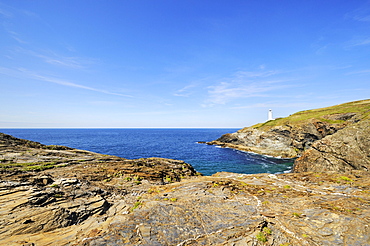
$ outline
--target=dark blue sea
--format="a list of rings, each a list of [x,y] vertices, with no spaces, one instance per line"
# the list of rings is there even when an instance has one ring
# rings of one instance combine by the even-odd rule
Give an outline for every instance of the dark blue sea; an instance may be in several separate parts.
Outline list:
[[[281,159],[249,153],[231,149],[196,143],[199,141],[212,141],[224,134],[234,132],[239,129],[0,129],[1,132],[20,138],[34,141],[49,145],[62,145],[74,148],[82,149],[104,154],[113,155],[129,159],[143,158],[148,157],[161,157],[182,160],[190,164],[198,171],[206,175],[211,175],[217,172],[223,171],[248,174],[259,173],[281,173],[290,171],[293,164],[293,159]]]

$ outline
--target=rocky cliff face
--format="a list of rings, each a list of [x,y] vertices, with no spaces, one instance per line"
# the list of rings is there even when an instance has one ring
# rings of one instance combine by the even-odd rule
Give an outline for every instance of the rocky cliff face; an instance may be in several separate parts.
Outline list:
[[[198,245],[270,245],[274,246],[293,245],[370,245],[370,196],[370,183],[369,174],[364,171],[352,171],[345,175],[332,172],[322,173],[294,173],[278,175],[266,174],[251,175],[228,173],[218,173],[212,176],[200,176],[190,165],[180,161],[157,158],[131,160],[63,147],[46,146],[0,134],[0,174],[0,245],[42,246],[47,245]]]
[[[207,143],[247,151],[278,157],[290,158],[301,157],[295,161],[294,172],[309,171],[325,171],[329,170],[343,172],[351,170],[369,170],[369,158],[370,152],[368,142],[370,135],[368,128],[370,115],[370,100],[363,100],[321,109],[312,110],[299,112],[288,117],[245,128],[234,133],[224,135],[215,141]]]
[[[239,132],[224,135],[215,141],[210,142],[207,144],[213,144],[225,147],[235,148],[241,150],[255,152],[255,153],[269,155],[277,157],[290,158],[294,158],[299,156],[312,145],[312,143],[334,133],[339,130],[344,128],[347,124],[346,123],[332,124],[314,119],[297,124],[286,124],[272,127],[266,130],[262,130],[252,127],[248,127],[238,131]]]
[[[295,161],[293,171],[296,172],[304,172],[308,171],[319,172],[332,171],[347,172],[354,169],[359,170],[370,171],[370,120],[365,120],[347,127],[312,144],[311,148],[304,152],[302,156]]]

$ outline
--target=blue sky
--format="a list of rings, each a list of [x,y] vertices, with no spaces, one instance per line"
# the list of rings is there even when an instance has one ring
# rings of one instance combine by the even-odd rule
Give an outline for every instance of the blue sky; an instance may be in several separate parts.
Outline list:
[[[109,0],[65,0],[61,1],[39,0],[0,0],[0,128],[23,128],[96,127],[211,127],[240,128],[267,120],[268,109],[272,109],[275,117],[284,117],[298,111],[329,106],[350,101],[370,98],[370,1],[327,0],[323,1],[263,0],[258,1],[182,0]]]

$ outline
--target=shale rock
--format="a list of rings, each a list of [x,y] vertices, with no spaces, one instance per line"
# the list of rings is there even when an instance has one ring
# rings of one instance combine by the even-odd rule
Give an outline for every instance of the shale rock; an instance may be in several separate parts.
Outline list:
[[[244,151],[248,151],[260,154],[269,155],[277,157],[290,158],[294,158],[298,156],[311,146],[313,142],[321,139],[328,135],[332,134],[340,129],[344,128],[344,124],[337,124],[333,125],[317,120],[310,120],[303,123],[297,124],[289,124],[276,126],[269,128],[266,130],[260,130],[253,127],[248,127],[231,134],[226,134],[214,141],[209,142],[208,144],[216,145],[237,149]]]
[[[349,126],[344,129],[339,131],[334,134],[314,143],[310,149],[303,153],[301,157],[296,160],[293,168],[294,172],[300,172],[311,171],[318,172],[331,171],[344,172],[352,170],[361,170],[370,171],[370,120],[365,120],[356,124]]]
[[[1,200],[1,219],[0,242],[5,245],[24,245],[28,244],[39,245],[196,245],[315,245],[370,245],[370,229],[368,225],[370,216],[370,183],[368,173],[357,171],[344,176],[333,173],[297,173],[277,175],[269,174],[258,174],[252,175],[228,173],[218,173],[209,177],[196,177],[168,184],[147,186],[143,184],[126,189],[125,193],[115,194],[83,185],[79,190],[63,190],[63,197],[54,196],[57,191],[56,187],[38,190],[15,182],[10,183],[3,182]],[[56,201],[49,201],[50,197],[54,197]]]
[[[346,171],[352,169],[363,169],[368,170],[368,157],[370,152],[365,143],[369,136],[366,128],[369,124],[370,116],[370,100],[362,100],[320,109],[302,111],[285,118],[280,118],[255,125],[251,127],[247,127],[234,133],[226,134],[222,136],[218,139],[207,143],[213,145],[241,150],[270,156],[288,158],[294,158],[302,156],[297,162],[295,171],[305,170],[310,171],[310,166],[317,166],[312,171],[317,170],[329,170]],[[346,162],[344,155],[352,155],[346,165],[342,164],[335,168],[335,164],[342,158],[342,162]],[[331,155],[326,154],[319,159],[318,152],[333,152]],[[341,131],[357,123],[356,129]],[[299,164],[298,162],[302,163],[304,159],[307,159],[306,164]],[[359,156],[358,160],[351,166],[356,158],[355,156]],[[359,124],[358,123],[366,120],[367,123]],[[321,169],[319,167],[325,158]],[[335,137],[337,132],[342,132]],[[353,139],[354,133],[357,138]]]

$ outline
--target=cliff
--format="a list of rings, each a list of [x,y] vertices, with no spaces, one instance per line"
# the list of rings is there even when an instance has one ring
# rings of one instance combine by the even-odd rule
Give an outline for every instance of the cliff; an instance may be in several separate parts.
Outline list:
[[[296,160],[294,171],[311,171],[327,170],[344,171],[352,169],[357,169],[368,170],[369,154],[370,152],[368,146],[364,141],[370,137],[367,127],[370,116],[370,100],[363,100],[343,104],[325,108],[303,111],[296,113],[285,118],[281,118],[242,129],[234,133],[223,135],[218,139],[208,143],[255,153],[269,155],[277,157],[290,158],[302,157]],[[343,140],[346,144],[347,148],[339,147],[343,145]],[[347,146],[357,146],[352,149]],[[331,154],[327,151],[333,151],[337,151]],[[347,162],[347,167],[344,167],[344,162]],[[354,134],[359,138],[353,138]],[[356,154],[352,153],[356,148]],[[330,155],[331,160],[327,160]],[[364,164],[359,164],[360,160]]]
[[[351,125],[333,134],[313,143],[311,148],[305,151],[302,156],[295,161],[293,169],[294,172],[303,172],[308,171],[319,172],[332,171],[347,172],[351,170],[361,170],[370,171],[370,120],[364,120],[362,121]]]
[[[171,245],[278,245],[370,245],[370,183],[369,174],[364,171],[351,171],[344,175],[332,172],[320,173],[307,172],[276,175],[270,174],[257,174],[253,175],[229,173],[220,173],[210,176],[202,176],[189,165],[181,161],[157,158],[131,160],[59,146],[48,146],[0,134],[0,245],[40,246],[45,245]]]

